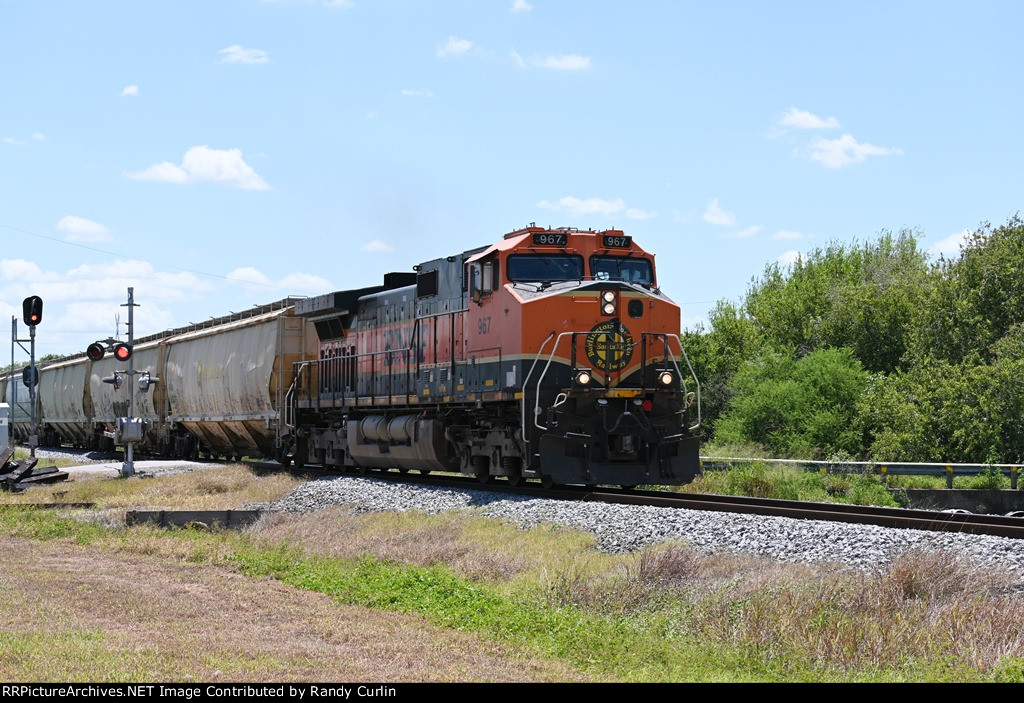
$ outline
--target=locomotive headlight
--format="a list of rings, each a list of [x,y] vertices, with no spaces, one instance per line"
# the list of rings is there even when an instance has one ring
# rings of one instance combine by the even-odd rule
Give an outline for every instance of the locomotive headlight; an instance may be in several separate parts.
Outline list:
[[[576,373],[574,379],[575,383],[580,386],[585,386],[589,385],[593,381],[593,377],[590,371],[586,370],[581,370]]]
[[[657,379],[658,382],[661,386],[668,387],[672,385],[674,381],[674,375],[669,371],[663,371],[658,374]]]
[[[614,291],[608,290],[601,293],[601,308],[604,315],[613,316],[616,312],[616,308],[615,295]]]

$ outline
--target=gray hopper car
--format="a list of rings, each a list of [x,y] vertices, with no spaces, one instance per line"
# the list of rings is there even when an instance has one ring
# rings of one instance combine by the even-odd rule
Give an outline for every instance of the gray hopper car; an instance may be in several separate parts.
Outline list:
[[[109,354],[95,363],[82,354],[39,365],[38,405],[40,446],[65,444],[88,449],[113,449],[112,440],[103,433],[113,428],[116,418],[126,416],[129,391],[134,393],[134,415],[146,421],[146,435],[140,450],[164,456],[195,457],[201,451],[216,457],[275,456],[283,432],[281,411],[287,391],[292,384],[295,362],[316,354],[317,338],[312,324],[294,314],[295,299],[291,298],[196,325],[175,329],[136,340],[132,359],[137,375],[116,389],[102,379],[128,367]],[[30,432],[29,390],[21,382],[21,371],[0,378],[0,394],[11,406],[13,431],[17,439],[25,442]],[[139,390],[137,380],[143,371],[160,380],[145,393]]]

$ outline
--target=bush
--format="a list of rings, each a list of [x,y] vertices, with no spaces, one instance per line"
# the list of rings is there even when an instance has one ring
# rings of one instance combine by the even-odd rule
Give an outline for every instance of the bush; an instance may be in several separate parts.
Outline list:
[[[802,458],[820,458],[840,452],[855,454],[860,453],[863,437],[856,423],[857,401],[867,385],[868,375],[849,349],[828,349],[812,352],[798,361],[777,352],[767,352],[743,365],[733,381],[734,398],[731,407],[718,424],[718,440],[725,443],[760,443],[781,455]]]

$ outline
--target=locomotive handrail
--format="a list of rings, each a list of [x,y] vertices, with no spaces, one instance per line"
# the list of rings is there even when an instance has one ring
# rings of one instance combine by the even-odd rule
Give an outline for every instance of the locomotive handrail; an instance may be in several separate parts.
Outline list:
[[[550,366],[562,338],[567,335],[572,335],[575,341],[575,335],[580,334],[589,334],[589,331],[573,331],[559,333],[556,339],[543,370],[538,379],[535,398],[534,417],[534,425],[545,432],[548,428],[539,424],[537,418],[540,414],[540,407],[539,403],[540,393],[540,386]],[[538,352],[538,360],[543,350],[543,347]],[[526,387],[524,381],[524,388]]]
[[[673,333],[645,333],[641,337],[644,350],[646,351],[646,340],[648,336],[660,337],[665,340],[672,338],[676,340],[696,386],[697,413],[698,417],[696,424],[688,428],[691,432],[697,429],[702,425],[701,392],[700,383],[697,377],[679,336]],[[547,427],[539,424],[538,419],[540,413],[540,386],[550,366],[562,338],[567,335],[573,335],[575,351],[575,338],[577,334],[591,334],[591,331],[573,331],[559,333],[552,348],[547,361],[537,381],[533,421],[536,428],[547,431]],[[666,342],[665,358],[670,360],[678,376],[686,389],[686,382],[675,355],[670,353]],[[542,354],[544,349],[551,336],[542,345],[529,372],[524,380],[524,389],[527,388],[527,382]],[[523,422],[525,425],[525,401],[523,411]]]
[[[677,342],[684,359],[695,382],[696,388],[697,412],[698,416],[697,423],[688,429],[692,432],[700,427],[702,423],[701,406],[701,389],[699,380],[686,353],[685,348],[679,335],[668,333],[664,336],[674,338]],[[680,377],[682,380],[682,375],[674,356],[673,357],[673,362]],[[685,379],[684,382],[684,390],[685,388]]]
[[[344,354],[339,357],[331,357],[302,362],[304,365],[316,362],[318,370],[338,359],[361,359],[369,357],[371,362],[370,377],[370,390],[368,395],[372,398],[376,396],[376,357],[386,355],[384,366],[390,368],[395,357],[400,357],[399,363],[405,363],[406,395],[412,389],[411,376],[414,357],[418,370],[419,364],[419,358],[416,345],[411,345],[400,349],[389,349],[366,352],[355,354]],[[320,394],[327,392],[324,379],[336,380],[331,373],[320,375],[319,389],[317,389],[318,399]],[[358,375],[358,369],[355,376],[352,380],[352,398],[357,400],[363,395],[359,392]],[[420,336],[420,326],[417,318],[414,327],[414,331],[411,340],[418,343]],[[394,374],[388,373],[387,395],[393,395]],[[343,369],[340,375],[343,382],[347,379],[348,369]],[[342,391],[343,398],[348,391]]]
[[[541,345],[527,374],[523,381],[524,395],[523,403],[521,405],[521,427],[524,431],[523,438],[526,444],[530,444],[529,440],[526,438],[525,427],[526,402],[525,393],[528,388],[528,383],[543,353],[544,349],[547,345],[555,336],[553,330]],[[539,397],[539,389],[538,391],[538,399]]]
[[[295,429],[294,420],[294,409],[291,400],[294,396],[294,392],[297,384],[305,367],[310,365],[313,361],[295,362],[296,367],[292,382],[288,390],[285,394],[284,407],[284,425],[290,429]]]

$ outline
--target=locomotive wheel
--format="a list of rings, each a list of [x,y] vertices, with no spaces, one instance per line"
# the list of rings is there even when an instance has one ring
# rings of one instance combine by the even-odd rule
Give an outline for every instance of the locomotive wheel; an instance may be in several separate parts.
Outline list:
[[[513,487],[518,487],[524,483],[524,477],[520,474],[506,476],[509,485]]]
[[[541,479],[542,486],[546,489],[551,489],[557,485],[552,477],[548,476],[543,476]]]

